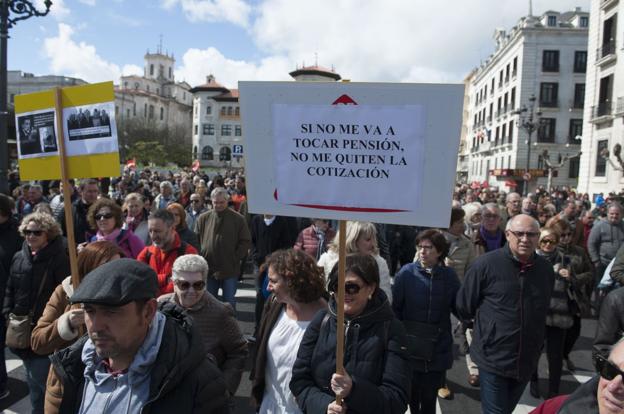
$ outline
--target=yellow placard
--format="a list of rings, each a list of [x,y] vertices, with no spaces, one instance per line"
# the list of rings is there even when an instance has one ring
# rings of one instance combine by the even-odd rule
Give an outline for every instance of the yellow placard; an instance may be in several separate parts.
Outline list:
[[[60,159],[58,152],[54,152],[54,143],[47,142],[38,132],[49,133],[51,126],[43,126],[37,131],[36,125],[31,125],[37,121],[30,120],[28,126],[35,131],[28,134],[22,132],[19,120],[28,118],[28,114],[40,118],[47,116],[46,121],[50,118],[49,112],[55,112],[55,90],[45,91],[15,96],[16,131],[18,144],[20,177],[23,180],[36,180],[61,179]],[[102,83],[63,88],[61,92],[62,110],[100,104],[106,104],[113,109],[108,116],[110,136],[106,137],[109,145],[114,147],[115,151],[111,152],[82,150],[79,155],[72,155],[69,151],[67,159],[68,178],[81,178],[115,176],[120,175],[120,165],[119,154],[117,150],[117,137],[114,116],[114,91],[112,81]],[[28,136],[39,150],[35,149],[32,154],[27,154],[21,140],[24,135]],[[67,124],[63,123],[65,136],[69,136],[67,130]],[[55,116],[62,116],[61,111],[57,111]],[[66,146],[73,144],[66,139]],[[56,131],[57,140],[62,138]],[[51,155],[47,155],[46,151],[52,151]]]

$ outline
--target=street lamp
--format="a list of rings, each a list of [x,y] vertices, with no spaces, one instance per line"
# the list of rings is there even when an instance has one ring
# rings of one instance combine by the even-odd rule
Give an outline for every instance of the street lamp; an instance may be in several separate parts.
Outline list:
[[[573,155],[566,154],[566,155],[562,157],[559,154],[559,162],[557,163],[552,162],[550,159],[549,153],[547,149],[544,149],[542,153],[542,158],[548,169],[547,188],[548,193],[551,191],[551,187],[553,171],[556,171],[564,165],[568,160],[572,158],[578,157],[583,153],[580,151]]]
[[[13,27],[18,21],[27,19],[34,16],[37,17],[48,15],[53,1],[49,0],[42,1],[46,11],[40,11],[34,6],[32,1],[24,0],[0,0],[0,193],[8,194],[8,120],[7,83],[7,43],[9,35],[9,29]]]
[[[612,166],[612,168],[618,171],[624,171],[624,161],[621,157],[622,146],[619,144],[615,144],[613,148],[613,154],[618,162],[619,166],[618,166],[611,160],[610,155],[608,148],[604,148],[599,154]]]
[[[534,94],[529,99],[529,108],[525,105],[511,113],[515,115],[519,115],[519,118],[517,122],[518,127],[526,131],[528,135],[527,146],[527,155],[525,173],[525,180],[523,188],[523,194],[525,197],[528,193],[528,183],[530,176],[529,172],[530,166],[531,144],[532,134],[540,127],[540,121],[541,111],[535,111],[535,104],[536,98]]]

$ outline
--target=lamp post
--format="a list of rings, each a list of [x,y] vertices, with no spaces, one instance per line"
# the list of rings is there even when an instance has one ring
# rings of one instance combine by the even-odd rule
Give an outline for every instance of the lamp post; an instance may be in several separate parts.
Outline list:
[[[7,83],[7,46],[9,34],[9,29],[13,27],[18,21],[34,17],[46,16],[49,12],[53,1],[49,0],[42,1],[46,11],[38,11],[32,1],[24,0],[0,0],[0,193],[8,194],[8,120]]]
[[[619,166],[617,165],[611,160],[610,155],[608,148],[604,148],[599,154],[611,165],[611,167],[617,171],[624,171],[624,161],[621,157],[622,146],[619,144],[615,144],[613,148],[613,154],[618,162]]]
[[[528,193],[528,184],[530,176],[529,172],[530,166],[531,144],[532,136],[533,132],[537,130],[539,126],[541,113],[540,111],[535,111],[535,104],[536,98],[534,94],[529,98],[529,108],[525,105],[511,113],[515,115],[519,115],[519,118],[517,122],[518,127],[526,131],[528,135],[527,146],[527,155],[523,191],[525,197]]]
[[[568,160],[572,158],[578,157],[583,153],[580,151],[575,154],[571,155],[567,154],[562,157],[559,154],[559,162],[555,163],[550,160],[550,156],[548,150],[544,149],[542,153],[542,158],[548,169],[547,188],[546,188],[549,193],[551,191],[551,187],[553,171],[556,171],[564,165]]]

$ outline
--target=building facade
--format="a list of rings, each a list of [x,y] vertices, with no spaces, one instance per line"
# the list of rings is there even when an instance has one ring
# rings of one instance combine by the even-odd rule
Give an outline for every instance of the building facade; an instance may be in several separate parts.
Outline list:
[[[123,147],[127,132],[137,129],[159,131],[165,131],[163,135],[174,142],[189,148],[191,141],[192,110],[193,100],[190,84],[183,82],[176,82],[173,71],[175,63],[174,57],[163,53],[159,50],[155,53],[147,52],[144,58],[144,76],[133,75],[121,77],[120,84],[115,87],[115,110],[120,136],[120,142]],[[132,141],[138,137],[130,137]],[[149,136],[144,139],[149,140]]]
[[[624,40],[618,35],[617,24],[618,15],[624,15],[624,4],[616,0],[592,0],[590,7],[591,18],[589,27],[588,48],[588,62],[581,162],[578,189],[591,195],[621,190],[624,183],[622,171],[623,167],[617,157],[617,145],[623,145],[624,123],[624,56],[622,45]]]
[[[506,190],[521,189],[529,177],[528,189],[547,184],[548,167],[541,155],[546,149],[554,165],[558,158],[577,154],[580,148],[584,102],[589,14],[578,9],[564,13],[549,11],[540,16],[525,16],[508,32],[498,28],[494,35],[496,49],[471,77],[466,124],[468,153],[468,181],[486,182]],[[553,172],[552,186],[576,186],[579,168],[579,157],[574,157]],[[527,131],[518,125],[529,112],[532,101],[536,117],[535,128],[530,140]],[[530,174],[526,176],[527,160]],[[534,95],[535,101],[529,100]]]

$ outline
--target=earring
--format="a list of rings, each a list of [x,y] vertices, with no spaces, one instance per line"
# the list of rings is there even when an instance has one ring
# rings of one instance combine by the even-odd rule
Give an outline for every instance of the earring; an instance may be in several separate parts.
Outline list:
[[[372,299],[372,295],[371,293],[368,297],[368,300],[371,300]]]

